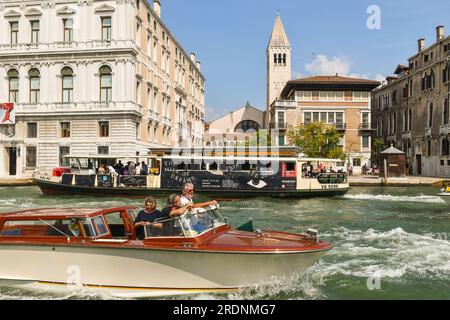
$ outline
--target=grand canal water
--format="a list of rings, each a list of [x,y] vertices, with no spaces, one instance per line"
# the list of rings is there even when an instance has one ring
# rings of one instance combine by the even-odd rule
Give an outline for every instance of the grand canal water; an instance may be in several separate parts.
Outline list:
[[[258,287],[227,295],[202,295],[187,297],[191,299],[378,299],[450,299],[450,208],[435,194],[439,191],[434,188],[354,188],[345,196],[296,200],[262,198],[222,203],[222,212],[235,227],[245,222],[251,217],[256,228],[277,230],[298,233],[310,228],[318,229],[322,239],[333,244],[335,248],[309,270],[304,277]],[[120,205],[141,205],[142,200],[117,198],[78,197],[45,197],[37,187],[4,188],[0,188],[0,212],[39,207],[67,206],[80,207],[110,207]],[[13,289],[2,287],[0,291],[0,299],[104,299],[109,297],[90,293],[69,295],[54,294]],[[159,199],[161,206],[165,200]]]

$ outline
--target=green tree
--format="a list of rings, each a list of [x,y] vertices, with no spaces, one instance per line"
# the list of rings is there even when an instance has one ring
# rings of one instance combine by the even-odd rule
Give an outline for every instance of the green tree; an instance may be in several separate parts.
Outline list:
[[[380,153],[382,152],[385,145],[384,140],[381,138],[376,138],[373,142],[372,153],[371,157],[373,158],[371,159],[376,159],[378,165],[380,165]]]
[[[251,136],[248,137],[248,140],[245,141],[245,146],[256,147],[260,147],[271,146],[272,144],[270,133],[266,130],[263,129],[258,131],[252,132]]]
[[[291,144],[300,147],[303,152],[307,157],[316,158],[328,158],[345,160],[346,156],[343,148],[339,146],[339,142],[342,137],[337,130],[336,127],[321,123],[311,123],[302,125],[289,129],[287,133],[287,136]]]

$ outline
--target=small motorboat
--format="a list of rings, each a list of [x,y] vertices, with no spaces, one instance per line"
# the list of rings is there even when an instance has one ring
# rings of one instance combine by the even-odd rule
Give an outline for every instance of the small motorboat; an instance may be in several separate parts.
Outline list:
[[[137,238],[134,221],[139,209],[135,207],[119,207],[107,209],[38,209],[0,214],[0,285],[35,289],[68,290],[100,290],[117,297],[148,297],[203,293],[226,292],[269,282],[279,278],[283,279],[300,276],[332,248],[331,244],[319,240],[315,230],[309,230],[303,234],[291,234],[282,232],[253,230],[252,225],[236,229],[231,227],[219,212],[218,205],[203,209],[198,209],[176,218],[159,220],[145,227],[143,241]]]
[[[448,187],[441,188],[440,191],[439,195],[441,199],[443,199],[446,203],[450,205],[450,186],[446,186]]]

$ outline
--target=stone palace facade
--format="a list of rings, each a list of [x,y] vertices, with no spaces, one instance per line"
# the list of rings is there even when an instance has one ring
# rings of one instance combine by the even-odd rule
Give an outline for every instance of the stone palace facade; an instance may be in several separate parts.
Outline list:
[[[0,123],[0,176],[28,177],[35,168],[48,169],[67,164],[64,155],[95,155],[102,154],[134,159],[137,155],[145,155],[150,147],[201,146],[204,132],[204,92],[205,79],[200,70],[201,66],[193,53],[188,55],[161,20],[161,1],[155,0],[152,7],[146,0],[97,0],[11,1],[7,0],[0,3],[0,103],[14,102],[15,123]]]

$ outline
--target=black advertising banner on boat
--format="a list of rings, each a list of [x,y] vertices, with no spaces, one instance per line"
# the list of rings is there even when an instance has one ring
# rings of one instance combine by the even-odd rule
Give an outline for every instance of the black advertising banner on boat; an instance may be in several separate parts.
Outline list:
[[[94,187],[95,185],[95,183],[96,175],[75,175],[75,185],[85,187]]]
[[[146,187],[147,185],[147,176],[120,176],[119,179],[119,183],[118,181],[119,186],[134,187]]]
[[[62,177],[62,181],[61,179],[62,184],[67,185],[72,185],[73,178],[74,174],[64,174]]]
[[[113,186],[112,177],[109,175],[98,175],[97,178],[97,183],[98,187],[108,188],[112,188]]]
[[[161,188],[166,189],[180,189],[187,182],[192,182],[198,190],[208,191],[209,190],[240,190],[247,191],[270,190],[295,190],[297,185],[296,177],[282,177],[281,165],[279,161],[273,161],[266,164],[261,164],[258,160],[253,163],[246,161],[239,163],[236,161],[217,164],[216,162],[206,163],[188,163],[178,160],[164,159],[162,166]]]

